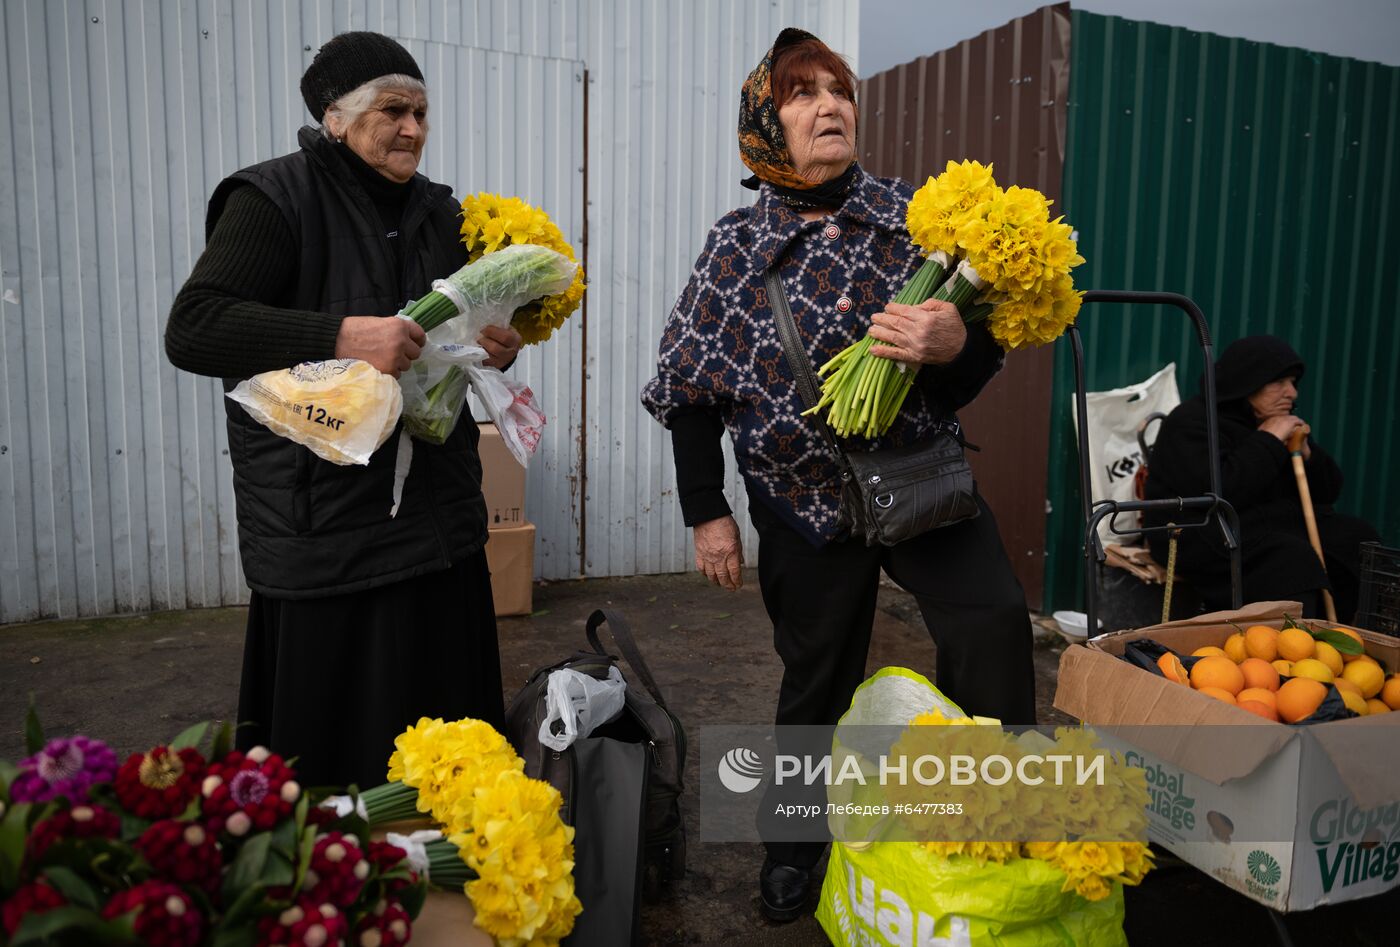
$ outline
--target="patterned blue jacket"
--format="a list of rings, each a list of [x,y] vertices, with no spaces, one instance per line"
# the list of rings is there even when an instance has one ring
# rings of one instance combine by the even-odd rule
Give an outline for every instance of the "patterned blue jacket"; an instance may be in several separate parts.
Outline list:
[[[840,482],[836,459],[812,418],[802,418],[803,402],[787,365],[766,296],[762,275],[775,261],[812,366],[819,367],[865,333],[872,317],[894,298],[922,261],[905,228],[905,211],[913,189],[902,180],[878,178],[860,171],[845,204],[827,218],[808,222],[778,200],[769,186],[762,184],[756,204],[727,213],[713,226],[687,285],[671,313],[660,344],[657,374],[642,391],[643,405],[667,428],[680,413],[698,410],[718,412],[733,441],[738,465],[751,495],[818,547],[839,537]],[[981,324],[970,327],[964,351],[949,366],[924,366],[891,429],[879,439],[851,438],[843,443],[848,452],[906,445],[930,436],[936,424],[972,400],[1002,365],[1002,352]]]

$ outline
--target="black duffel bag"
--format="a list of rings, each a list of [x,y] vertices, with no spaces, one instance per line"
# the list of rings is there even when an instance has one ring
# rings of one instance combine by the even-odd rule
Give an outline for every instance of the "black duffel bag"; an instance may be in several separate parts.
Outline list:
[[[586,913],[580,917],[575,936],[585,933],[600,916],[589,917],[588,889],[607,846],[609,873],[615,873],[626,859],[618,849],[627,843],[617,833],[639,836],[637,875],[632,888],[654,895],[684,874],[686,843],[679,802],[682,791],[686,741],[680,721],[670,710],[625,621],[616,611],[598,609],[587,619],[586,632],[591,651],[580,651],[567,660],[536,670],[507,709],[505,734],[524,760],[526,775],[548,781],[563,794],[563,820],[576,828],[576,885]],[[628,680],[624,707],[619,715],[563,751],[555,751],[539,742],[540,725],[548,716],[546,697],[550,672],[568,668],[604,681],[620,659],[604,651],[597,632],[605,623],[641,689]],[[618,810],[639,803],[641,812],[629,813]],[[627,833],[629,815],[640,828]],[[607,899],[617,908],[615,884]],[[639,900],[633,899],[632,911],[639,909]]]

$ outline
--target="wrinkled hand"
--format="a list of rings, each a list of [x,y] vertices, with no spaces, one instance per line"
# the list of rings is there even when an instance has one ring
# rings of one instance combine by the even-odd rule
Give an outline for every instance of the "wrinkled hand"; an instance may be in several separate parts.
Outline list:
[[[966,341],[966,328],[957,307],[946,301],[931,299],[915,307],[891,302],[882,313],[875,315],[869,334],[883,344],[870,347],[871,355],[914,364],[945,365],[953,361],[962,351]]]
[[[410,367],[412,361],[418,358],[426,341],[426,335],[422,327],[408,319],[371,316],[349,316],[342,320],[335,344],[335,357],[359,359],[368,363],[381,372],[396,378]]]
[[[486,326],[477,340],[477,344],[486,350],[489,357],[482,363],[487,367],[503,369],[515,359],[522,345],[522,336],[512,327]]]
[[[743,556],[739,530],[733,516],[725,516],[698,524],[693,529],[696,567],[713,583],[731,591],[737,591],[742,585],[742,574]]]
[[[1281,415],[1264,419],[1258,426],[1258,430],[1271,434],[1277,438],[1287,446],[1288,440],[1296,429],[1305,426],[1305,422],[1297,416],[1291,415]],[[1303,444],[1302,453],[1304,460],[1310,458],[1311,450],[1305,439]]]

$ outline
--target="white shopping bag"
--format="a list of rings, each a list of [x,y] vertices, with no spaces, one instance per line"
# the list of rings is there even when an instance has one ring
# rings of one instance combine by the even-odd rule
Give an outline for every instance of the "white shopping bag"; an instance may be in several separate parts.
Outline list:
[[[1134,478],[1145,461],[1138,440],[1139,429],[1148,416],[1154,413],[1169,414],[1180,402],[1175,373],[1176,363],[1170,363],[1145,381],[1113,390],[1086,393],[1087,431],[1093,500],[1134,500]],[[1102,543],[1131,543],[1134,532],[1140,524],[1140,513],[1124,513],[1116,517],[1117,536],[1110,531],[1110,518],[1101,519],[1098,529]],[[1144,433],[1149,447],[1154,440],[1159,426],[1154,425]],[[1072,406],[1077,426],[1077,407]]]

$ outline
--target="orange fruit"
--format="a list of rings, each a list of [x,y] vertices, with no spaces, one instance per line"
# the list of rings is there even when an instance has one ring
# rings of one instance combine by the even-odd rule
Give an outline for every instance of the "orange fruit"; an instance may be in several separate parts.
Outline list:
[[[1280,675],[1289,677],[1293,676],[1293,662],[1283,659],[1279,659],[1270,663]]]
[[[1277,713],[1273,706],[1254,700],[1243,700],[1238,702],[1237,705],[1241,709],[1265,719],[1277,722],[1279,718]]]
[[[1355,661],[1372,664],[1378,667],[1384,667],[1377,659],[1368,654],[1363,654],[1354,656],[1348,655],[1343,655],[1343,659],[1345,663],[1351,663]]]
[[[1238,664],[1242,662],[1249,656],[1246,648],[1245,637],[1243,633],[1234,633],[1226,640],[1223,646],[1224,653]]]
[[[1157,664],[1159,669],[1168,680],[1182,684],[1189,684],[1189,676],[1184,666],[1178,657],[1173,652],[1167,652],[1159,658]]]
[[[1299,677],[1283,683],[1276,696],[1278,712],[1282,720],[1292,723],[1302,720],[1314,713],[1327,696],[1327,685],[1315,680]]]
[[[1372,714],[1390,712],[1391,708],[1381,700],[1373,698],[1366,701],[1369,713]]]
[[[1341,653],[1332,645],[1324,641],[1316,641],[1315,646],[1315,658],[1323,662],[1331,670],[1334,677],[1342,674],[1344,664]]]
[[[1315,642],[1311,634],[1302,629],[1290,628],[1279,633],[1277,641],[1277,656],[1294,662],[1311,657],[1315,654]]]
[[[1239,667],[1228,658],[1212,656],[1199,659],[1192,667],[1190,673],[1190,685],[1199,690],[1206,688],[1220,688],[1233,696],[1244,687],[1244,677]]]
[[[1360,697],[1362,696],[1360,688],[1353,682],[1344,678],[1335,678],[1332,683],[1341,692],[1345,692],[1349,691]]]
[[[1379,667],[1367,662],[1358,661],[1345,666],[1342,673],[1342,679],[1352,682],[1358,687],[1361,696],[1368,699],[1376,697],[1380,693],[1385,682],[1384,675]]]
[[[1392,710],[1400,710],[1400,674],[1391,674],[1384,683],[1380,695],[1381,700]]]
[[[1243,677],[1245,688],[1261,688],[1276,692],[1279,686],[1279,673],[1272,664],[1259,658],[1248,658],[1239,665]]]
[[[1294,663],[1292,676],[1309,678],[1325,684],[1330,683],[1334,680],[1333,672],[1326,664],[1315,658],[1307,658]]]
[[[1197,688],[1198,692],[1229,704],[1235,704],[1236,700],[1234,694],[1227,690],[1222,688],[1210,686]]]
[[[1191,656],[1198,657],[1206,657],[1211,656],[1228,657],[1227,653],[1221,648],[1213,646],[1204,646],[1193,651]]]
[[[1236,702],[1242,704],[1247,701],[1252,701],[1264,704],[1272,710],[1276,708],[1276,696],[1273,690],[1260,687],[1247,687],[1236,694]]]
[[[1366,700],[1350,690],[1343,690],[1339,692],[1346,707],[1353,712],[1361,716],[1367,715],[1369,711]]]
[[[1269,626],[1258,625],[1249,627],[1244,633],[1247,656],[1260,658],[1266,661],[1271,661],[1279,657],[1279,632]]]

